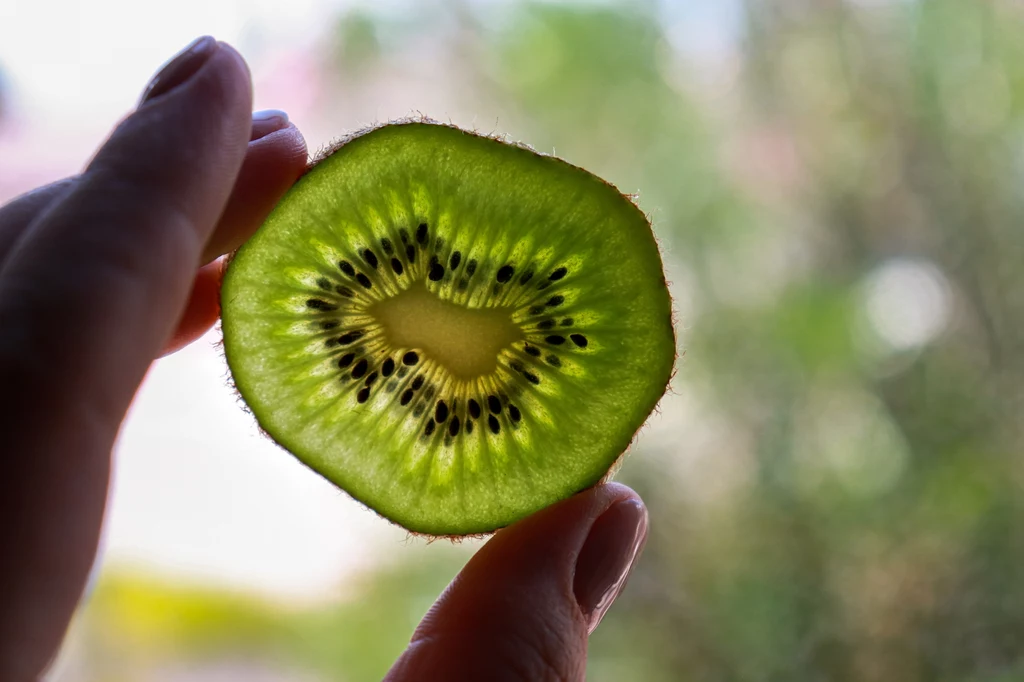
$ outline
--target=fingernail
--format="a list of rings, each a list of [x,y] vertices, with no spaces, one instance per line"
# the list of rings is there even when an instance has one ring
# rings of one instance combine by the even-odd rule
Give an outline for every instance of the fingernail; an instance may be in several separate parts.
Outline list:
[[[217,41],[209,36],[204,36],[195,40],[180,52],[165,65],[150,82],[145,89],[140,99],[139,106],[157,97],[184,83],[201,68],[217,49]]]
[[[574,594],[583,613],[588,620],[588,634],[594,631],[624,586],[647,536],[648,518],[646,509],[640,501],[632,498],[616,502],[595,521],[577,559],[574,580]]]
[[[250,141],[255,141],[272,133],[282,129],[288,125],[289,119],[287,113],[279,110],[270,109],[254,112],[252,115],[252,124]]]

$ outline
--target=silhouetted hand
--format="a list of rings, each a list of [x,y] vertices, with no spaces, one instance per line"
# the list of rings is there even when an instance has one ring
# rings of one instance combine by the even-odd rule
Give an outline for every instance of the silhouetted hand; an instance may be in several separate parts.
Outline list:
[[[306,166],[306,146],[300,132],[279,112],[251,115],[251,84],[245,61],[231,47],[203,37],[170,62],[149,85],[136,112],[121,123],[82,174],[29,193],[0,209],[0,435],[0,681],[36,680],[57,651],[94,559],[107,493],[111,449],[128,406],[152,359],[196,339],[212,325],[218,314],[219,258],[244,242]],[[500,531],[478,552],[426,616],[387,680],[583,680],[587,637],[620,590],[646,535],[646,509],[633,491],[615,484],[598,486]]]

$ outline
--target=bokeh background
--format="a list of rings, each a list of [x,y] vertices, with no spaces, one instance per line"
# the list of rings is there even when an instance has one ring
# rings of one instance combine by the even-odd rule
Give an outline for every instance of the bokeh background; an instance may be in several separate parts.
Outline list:
[[[501,132],[591,169],[638,199],[655,223],[678,313],[681,361],[671,391],[640,435],[619,479],[639,489],[650,506],[652,533],[636,574],[592,640],[587,679],[602,681],[1024,681],[1024,6],[1017,0],[678,0],[619,2],[185,0],[157,6],[130,0],[0,0],[0,200],[78,169],[117,119],[129,111],[152,70],[196,35],[210,32],[237,45],[253,66],[257,106],[287,109],[315,150],[362,125],[420,113],[487,132]],[[212,334],[192,347],[156,363],[122,432],[102,560],[52,678],[60,682],[99,681],[378,680],[404,645],[418,619],[478,544],[423,543],[387,526],[265,442],[234,400]]]

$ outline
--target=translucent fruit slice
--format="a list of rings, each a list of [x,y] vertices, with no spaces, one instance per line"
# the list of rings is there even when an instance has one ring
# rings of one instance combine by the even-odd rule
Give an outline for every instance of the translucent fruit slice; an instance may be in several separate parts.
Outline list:
[[[387,125],[350,139],[314,166],[280,202],[259,231],[236,253],[225,275],[222,292],[223,347],[237,388],[266,433],[296,457],[378,513],[412,531],[436,535],[463,535],[493,531],[602,480],[665,391],[675,357],[670,301],[659,253],[646,216],[626,197],[596,176],[555,158],[449,126],[418,122]]]

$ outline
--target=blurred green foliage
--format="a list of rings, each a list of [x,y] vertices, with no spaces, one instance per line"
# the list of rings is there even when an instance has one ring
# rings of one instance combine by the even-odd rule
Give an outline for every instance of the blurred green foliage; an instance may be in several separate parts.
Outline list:
[[[374,572],[348,586],[350,598],[321,606],[281,605],[215,588],[168,583],[165,579],[125,570],[108,573],[91,596],[78,629],[85,634],[81,646],[90,663],[91,679],[113,682],[143,680],[156,662],[186,668],[214,661],[252,665],[279,671],[285,678],[293,680],[295,671],[307,671],[317,679],[348,680],[380,680],[407,643],[415,626],[465,559],[464,553],[440,550],[424,558]]]
[[[930,0],[887,2],[753,0],[746,5],[733,52],[711,60],[690,55],[669,30],[666,3],[420,5],[402,15],[351,14],[340,21],[336,67],[348,83],[373,77],[391,47],[432,27],[435,48],[456,55],[466,107],[499,117],[500,129],[599,173],[639,199],[656,224],[679,309],[683,356],[671,396],[619,476],[642,492],[652,513],[652,535],[631,583],[593,638],[588,679],[650,681],[1004,681],[1024,679],[1024,234],[1024,6],[1010,0]],[[404,645],[418,616],[456,569],[451,561],[408,565],[370,577],[352,601],[323,612],[286,613],[222,597],[147,596],[115,582],[102,588],[91,616],[108,623],[132,616],[127,632],[146,633],[147,613],[175,614],[150,641],[203,656],[236,648],[274,656],[332,679],[377,680]]]

